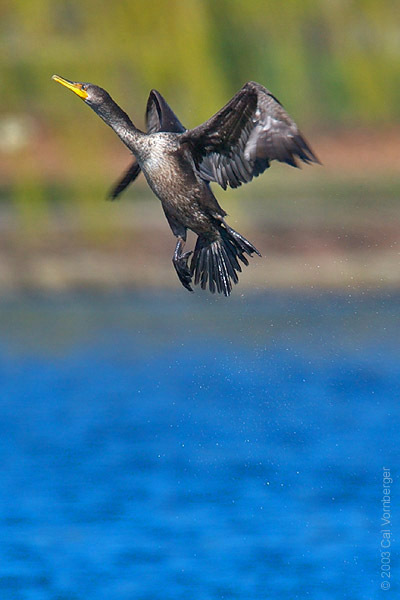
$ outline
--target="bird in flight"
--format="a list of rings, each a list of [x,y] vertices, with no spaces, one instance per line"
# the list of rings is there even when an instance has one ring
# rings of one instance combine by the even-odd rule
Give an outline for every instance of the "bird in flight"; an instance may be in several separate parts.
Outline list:
[[[192,285],[200,284],[202,288],[229,296],[241,270],[241,264],[249,265],[247,257],[260,253],[247,239],[230,227],[225,218],[227,214],[219,204],[210,187],[210,182],[217,182],[224,190],[229,186],[235,188],[250,181],[265,171],[274,159],[297,168],[299,159],[305,163],[320,163],[316,156],[294,122],[276,98],[263,86],[255,82],[247,82],[227,104],[206,122],[188,131],[181,123],[160,93],[152,89],[148,100],[146,114],[147,133],[139,130],[105,90],[91,83],[73,82],[54,74],[53,79],[75,93],[99,115],[114,131],[135,157],[132,164],[112,190],[110,198],[115,199],[142,171],[151,189],[160,200],[167,220],[177,241],[172,261],[180,281],[187,290],[193,291]],[[183,252],[188,228],[198,235],[194,251]]]

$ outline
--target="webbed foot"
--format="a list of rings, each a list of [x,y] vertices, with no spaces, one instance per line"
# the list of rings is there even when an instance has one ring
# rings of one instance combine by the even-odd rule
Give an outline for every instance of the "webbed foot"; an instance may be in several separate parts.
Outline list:
[[[179,279],[184,287],[189,291],[194,292],[190,284],[192,280],[191,272],[188,265],[188,260],[192,253],[192,251],[187,252],[183,254],[180,254],[184,246],[184,240],[181,238],[179,238],[177,243],[172,261],[176,271]]]

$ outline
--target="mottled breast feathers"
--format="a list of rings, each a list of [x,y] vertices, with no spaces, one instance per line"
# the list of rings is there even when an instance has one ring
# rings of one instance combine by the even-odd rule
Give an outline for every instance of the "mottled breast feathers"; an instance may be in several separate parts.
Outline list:
[[[146,107],[146,117],[147,133],[150,134],[160,132],[169,132],[182,133],[186,130],[163,97],[157,90],[151,90]],[[141,170],[135,158],[129,167],[111,190],[109,196],[112,200],[116,199],[126,187],[136,179]]]

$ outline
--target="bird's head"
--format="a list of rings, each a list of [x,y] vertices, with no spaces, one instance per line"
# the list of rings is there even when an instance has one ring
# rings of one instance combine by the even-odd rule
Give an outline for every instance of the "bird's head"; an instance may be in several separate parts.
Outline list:
[[[91,83],[73,82],[56,75],[52,75],[52,79],[64,86],[72,91],[87,103],[92,108],[95,110],[110,99],[109,94],[103,89]]]
[[[73,92],[78,96],[108,125],[112,128],[127,146],[132,150],[132,132],[137,131],[127,114],[116,104],[107,91],[98,86],[89,83],[73,82],[56,75],[51,78]]]

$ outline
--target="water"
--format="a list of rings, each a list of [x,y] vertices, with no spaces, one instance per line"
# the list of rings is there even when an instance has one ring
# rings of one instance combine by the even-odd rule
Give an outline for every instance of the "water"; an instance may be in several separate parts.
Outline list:
[[[382,467],[390,468],[398,491],[400,362],[399,294],[265,294],[237,296],[229,300],[178,291],[173,294],[37,298],[1,302],[0,507],[0,599],[5,600],[179,600],[296,598],[369,600],[382,597],[380,569]]]

